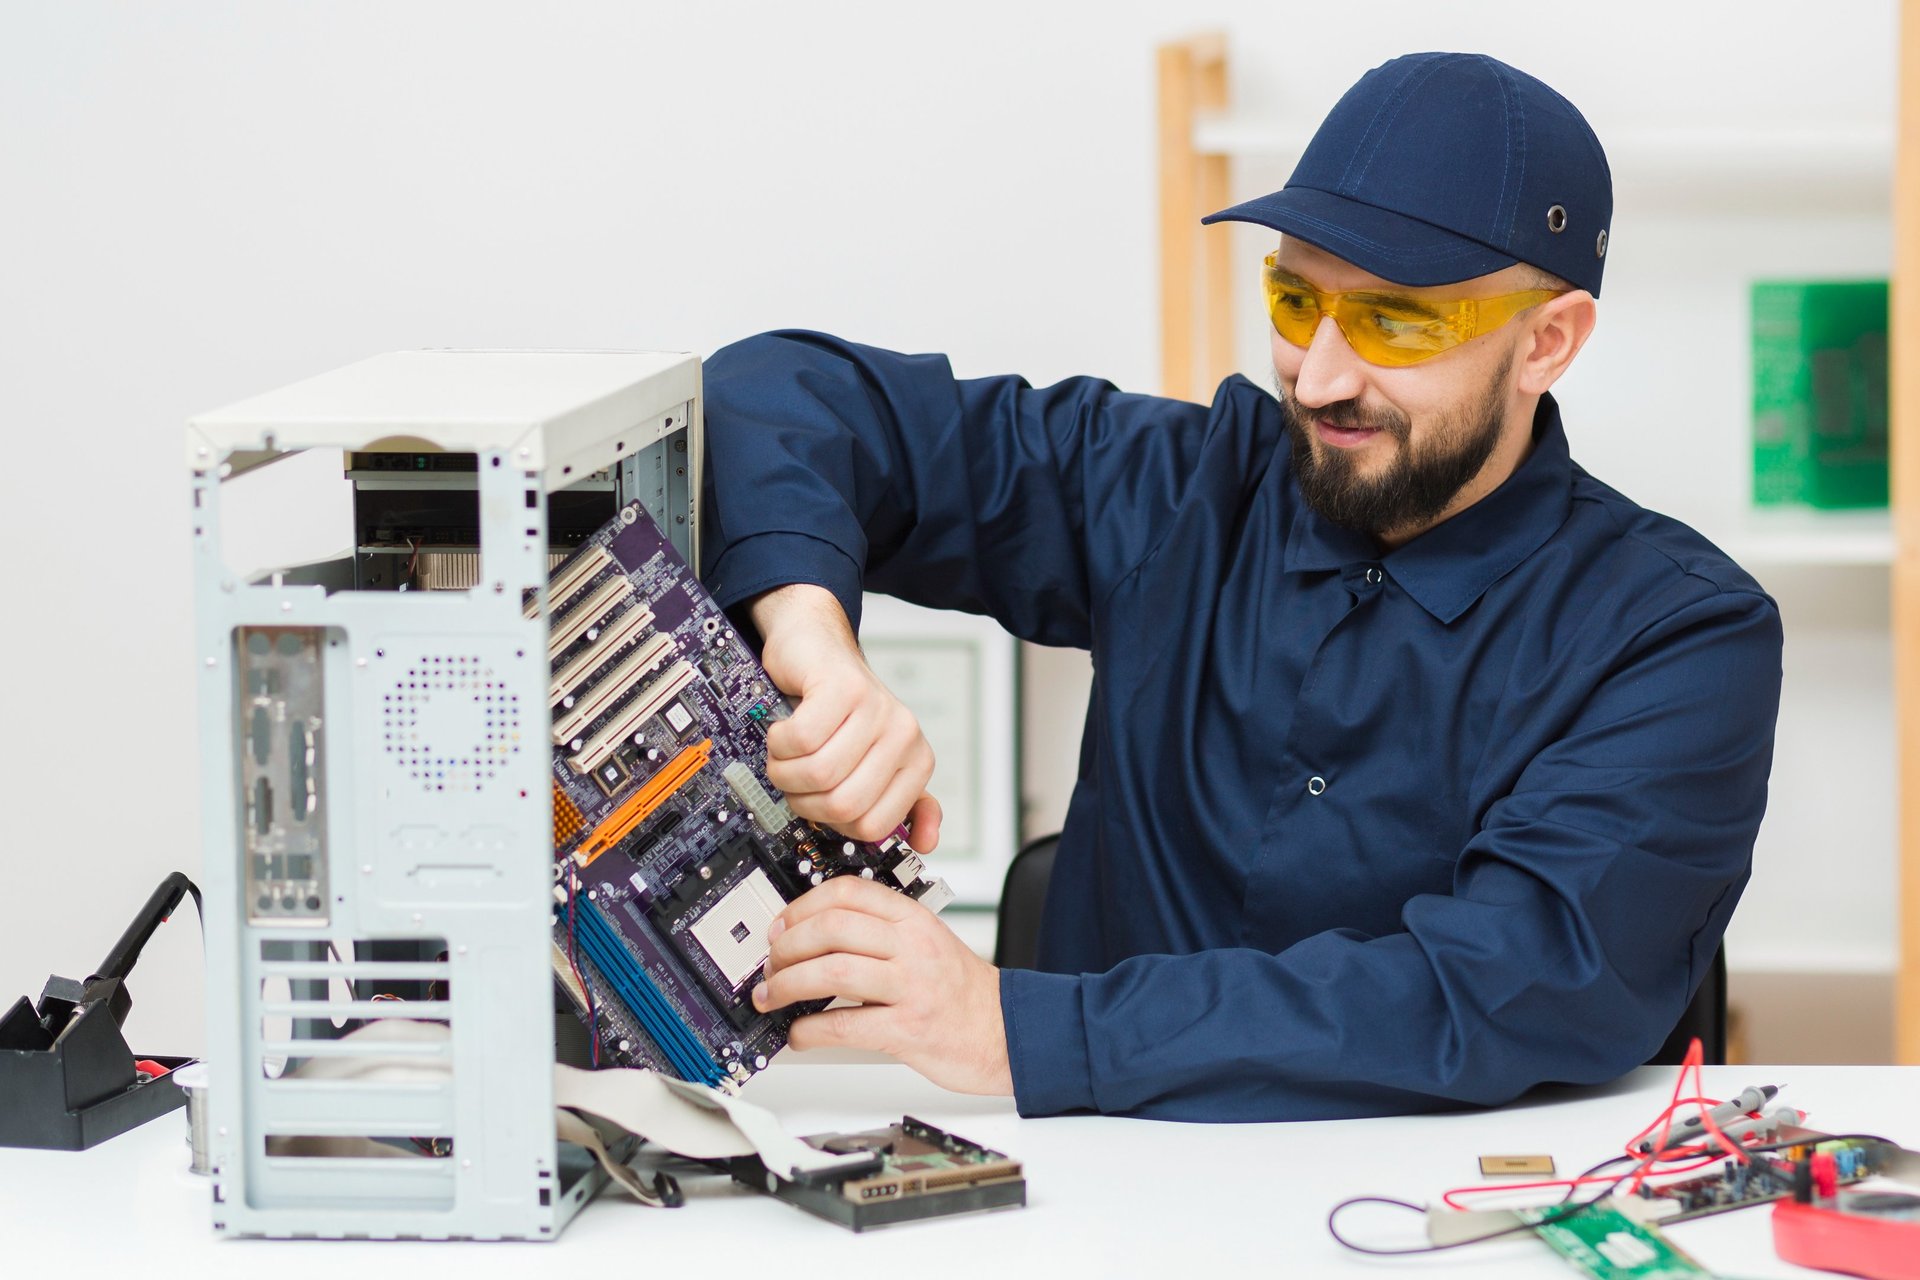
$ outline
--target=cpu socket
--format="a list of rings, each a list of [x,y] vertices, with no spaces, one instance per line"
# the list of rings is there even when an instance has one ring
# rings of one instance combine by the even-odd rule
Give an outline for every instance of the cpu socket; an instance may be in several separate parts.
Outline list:
[[[767,929],[786,904],[764,872],[756,868],[689,927],[689,931],[737,993],[763,965],[769,953]]]

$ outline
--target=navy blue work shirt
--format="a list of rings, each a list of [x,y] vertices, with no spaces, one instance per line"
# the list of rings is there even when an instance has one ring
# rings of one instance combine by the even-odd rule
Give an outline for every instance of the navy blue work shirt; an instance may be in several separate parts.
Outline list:
[[[1675,1025],[1712,959],[1745,882],[1765,800],[1781,674],[1781,630],[1774,601],[1722,553],[1687,527],[1640,508],[1572,463],[1555,402],[1541,398],[1530,456],[1494,494],[1394,551],[1319,518],[1298,494],[1277,400],[1243,377],[1223,382],[1211,406],[1125,393],[1089,378],[1035,390],[1015,377],[956,380],[945,357],[895,354],[795,331],[726,347],[706,365],[707,580],[724,606],[794,581],[830,588],[857,624],[863,587],[925,605],[990,615],[1022,639],[1091,649],[1095,675],[1076,786],[1060,842],[1034,970],[1001,973],[1002,1004],[1017,1103],[1026,1116],[1086,1110],[1200,1120],[1329,1118],[1501,1103],[1542,1082],[1600,1083],[1645,1062]]]

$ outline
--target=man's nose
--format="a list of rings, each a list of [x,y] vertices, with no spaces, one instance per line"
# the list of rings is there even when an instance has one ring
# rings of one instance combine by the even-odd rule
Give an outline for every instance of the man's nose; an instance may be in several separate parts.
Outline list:
[[[1313,409],[1340,402],[1360,399],[1364,385],[1364,363],[1354,351],[1331,316],[1323,316],[1308,347],[1295,381],[1294,396],[1304,408]]]

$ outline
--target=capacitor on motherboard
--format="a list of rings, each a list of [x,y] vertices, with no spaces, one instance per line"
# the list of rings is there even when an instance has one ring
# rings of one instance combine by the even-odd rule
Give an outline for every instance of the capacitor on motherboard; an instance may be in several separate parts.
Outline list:
[[[798,873],[804,876],[810,874],[813,869],[813,863],[811,859],[803,857],[796,862],[796,869]]]

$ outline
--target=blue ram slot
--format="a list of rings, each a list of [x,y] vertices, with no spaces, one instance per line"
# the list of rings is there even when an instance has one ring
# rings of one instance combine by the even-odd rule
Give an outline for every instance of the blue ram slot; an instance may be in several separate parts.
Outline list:
[[[591,959],[641,1021],[647,1031],[665,1053],[673,1067],[685,1079],[711,1082],[716,1073],[709,1057],[612,930],[594,909],[579,903],[579,935]]]
[[[665,1053],[673,1067],[684,1079],[712,1084],[725,1077],[713,1063],[706,1050],[663,997],[608,924],[592,908],[584,908],[579,915],[579,936],[591,959],[641,1021],[645,1029]]]
[[[715,1085],[726,1078],[705,1046],[670,1005],[609,923],[586,901],[576,900],[578,938],[594,965],[603,973],[684,1079]]]

